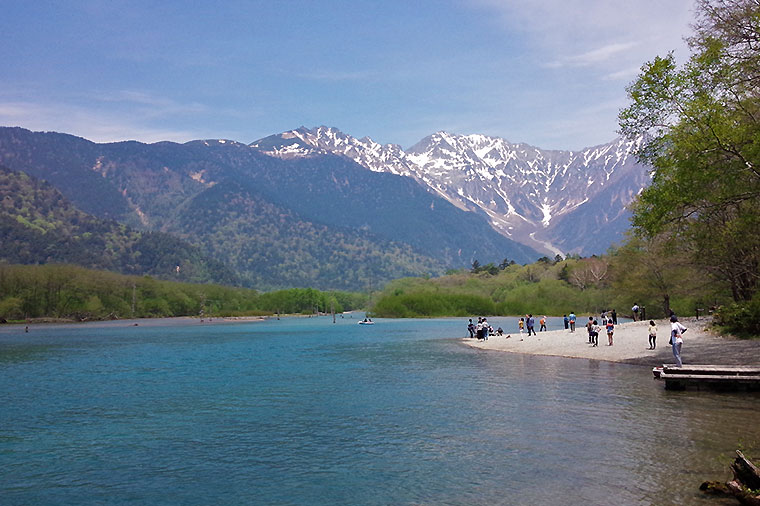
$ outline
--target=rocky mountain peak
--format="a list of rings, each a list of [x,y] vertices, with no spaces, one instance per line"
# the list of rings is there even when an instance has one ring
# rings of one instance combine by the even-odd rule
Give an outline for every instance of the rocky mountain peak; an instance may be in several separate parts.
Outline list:
[[[492,227],[505,236],[551,255],[570,253],[590,254],[601,253],[620,238],[629,225],[626,207],[649,181],[648,169],[637,162],[634,152],[642,140],[630,141],[620,138],[608,143],[575,151],[547,150],[521,143],[514,144],[502,138],[479,134],[459,135],[441,131],[433,133],[406,150],[394,144],[380,144],[369,138],[357,139],[335,128],[322,126],[310,129],[300,129],[262,139],[250,145],[276,157],[308,156],[318,153],[332,153],[348,157],[368,169],[412,177],[430,191],[445,198],[457,207],[486,216]],[[595,216],[592,232],[598,230],[607,239],[590,241],[574,232],[578,216]]]

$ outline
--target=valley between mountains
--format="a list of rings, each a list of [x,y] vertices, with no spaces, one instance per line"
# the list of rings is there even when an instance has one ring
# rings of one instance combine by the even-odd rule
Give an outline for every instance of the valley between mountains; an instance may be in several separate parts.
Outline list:
[[[24,248],[27,264],[73,260],[56,258],[55,248],[43,245],[46,236],[77,245],[76,234],[84,234],[81,227],[62,224],[78,210],[96,219],[116,222],[137,231],[166,233],[202,254],[204,281],[216,281],[207,266],[216,265],[226,282],[233,272],[239,284],[262,289],[308,286],[323,289],[371,290],[397,277],[439,275],[449,269],[469,267],[473,261],[499,263],[506,259],[525,264],[545,255],[576,253],[585,256],[604,252],[629,227],[627,205],[649,181],[648,169],[635,161],[636,142],[619,141],[579,151],[548,151],[483,135],[456,136],[439,131],[408,149],[352,137],[330,127],[303,128],[263,138],[248,145],[228,140],[199,140],[182,144],[167,142],[148,144],[132,141],[100,144],[66,134],[0,127],[0,165],[6,167],[7,191],[22,187],[12,181],[15,172],[45,181],[62,194],[61,209],[48,205],[43,216],[28,209],[39,197],[24,199],[24,212],[15,204],[0,209],[5,223],[12,223],[20,248],[32,215],[46,223],[33,234],[35,246]],[[149,271],[153,276],[170,278],[182,260],[174,247],[158,252],[152,244],[151,255],[158,265],[172,266],[171,272]],[[131,250],[130,272],[134,272],[140,252]],[[1,260],[18,259],[4,247]]]

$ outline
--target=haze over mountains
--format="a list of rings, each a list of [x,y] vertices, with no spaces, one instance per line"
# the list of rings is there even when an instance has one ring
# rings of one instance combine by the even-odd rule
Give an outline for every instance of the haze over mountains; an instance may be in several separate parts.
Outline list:
[[[146,144],[134,141],[100,144],[66,134],[33,132],[20,128],[0,128],[0,164],[48,181],[79,209],[101,219],[109,219],[143,230],[167,233],[195,246],[236,273],[243,284],[263,288],[309,286],[326,289],[368,289],[400,276],[438,275],[450,268],[469,267],[473,261],[499,263],[505,259],[528,263],[543,255],[569,252],[587,255],[604,252],[628,226],[626,206],[648,181],[648,173],[631,155],[636,144],[619,141],[577,152],[549,151],[480,135],[458,136],[439,131],[407,150],[352,137],[332,128],[320,127],[276,134],[248,145],[229,140],[201,140],[180,144],[169,142]]]

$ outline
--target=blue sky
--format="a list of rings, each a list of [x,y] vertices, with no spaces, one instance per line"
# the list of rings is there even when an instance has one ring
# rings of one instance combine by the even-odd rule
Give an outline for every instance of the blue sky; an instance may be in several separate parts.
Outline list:
[[[66,132],[100,142],[134,139],[146,142],[225,138],[247,143],[274,133],[303,126],[332,125],[349,134],[407,147],[440,129],[457,134],[481,133],[550,149],[576,149],[608,142],[616,137],[618,110],[627,104],[625,89],[644,62],[673,50],[681,63],[689,55],[682,38],[690,34],[693,0],[645,0],[235,1],[225,2],[113,0],[83,1],[5,0],[0,18],[0,125]]]

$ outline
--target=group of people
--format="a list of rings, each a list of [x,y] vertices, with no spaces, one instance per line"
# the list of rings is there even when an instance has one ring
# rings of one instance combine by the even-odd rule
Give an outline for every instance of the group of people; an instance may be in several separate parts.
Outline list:
[[[524,317],[521,317],[518,323],[518,329],[521,335],[527,328],[528,336],[537,335],[535,329],[535,320],[532,314],[529,314]],[[546,322],[547,318],[548,317],[544,316],[539,319],[540,328],[539,331],[547,331]]]
[[[590,344],[594,347],[598,347],[598,338],[603,326],[607,334],[608,340],[608,346],[613,346],[613,339],[614,329],[617,322],[612,317],[608,318],[605,316],[605,312],[602,312],[602,326],[600,326],[598,320],[594,319],[594,317],[590,317],[586,325],[588,336],[588,344]]]
[[[608,346],[612,346],[614,343],[613,337],[614,333],[614,329],[618,322],[617,319],[617,313],[615,309],[610,310],[602,310],[600,314],[600,319],[598,320],[591,316],[589,318],[585,326],[587,330],[588,338],[588,343],[594,347],[598,347],[598,337],[604,327],[608,338]],[[571,313],[572,318],[576,316]],[[601,326],[599,323],[601,320]]]
[[[488,340],[489,335],[502,336],[503,334],[503,330],[500,326],[495,330],[491,326],[485,317],[478,317],[478,324],[473,324],[473,320],[470,319],[467,327],[470,338],[476,338],[479,340]]]
[[[604,330],[608,338],[608,346],[613,346],[614,342],[613,338],[615,327],[618,323],[616,309],[602,311],[598,320],[590,316],[585,326],[588,334],[588,344],[597,348],[600,333]],[[681,351],[683,342],[683,334],[687,329],[678,320],[677,316],[671,311],[670,321],[671,325],[671,331],[670,342],[677,367],[682,367]],[[495,331],[484,317],[479,317],[476,325],[471,318],[467,327],[471,338],[476,338],[480,340],[487,340],[489,336],[503,336],[503,329],[499,326]],[[537,335],[535,329],[535,319],[531,313],[524,317],[520,317],[518,324],[518,329],[521,335],[527,330],[528,336]],[[650,320],[648,329],[649,349],[656,350],[657,326],[654,320]],[[574,333],[577,318],[573,311],[567,315],[563,315],[564,327]],[[547,316],[539,318],[540,331],[546,331]],[[639,313],[638,305],[634,305],[634,318],[638,317]]]

